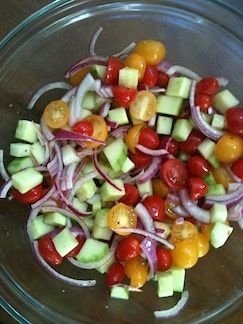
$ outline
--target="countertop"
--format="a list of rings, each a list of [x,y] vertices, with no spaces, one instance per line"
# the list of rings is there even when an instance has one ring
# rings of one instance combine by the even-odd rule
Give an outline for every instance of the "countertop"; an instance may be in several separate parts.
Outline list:
[[[48,4],[53,1],[45,0],[0,0],[0,40],[10,31],[24,19],[37,10]],[[242,309],[217,323],[228,324],[241,323],[243,318],[243,308]],[[0,307],[0,323],[5,324],[12,324],[16,322],[8,316],[10,315],[6,314]],[[239,10],[243,12],[243,2],[236,0],[231,0],[227,2],[232,6],[237,6]]]

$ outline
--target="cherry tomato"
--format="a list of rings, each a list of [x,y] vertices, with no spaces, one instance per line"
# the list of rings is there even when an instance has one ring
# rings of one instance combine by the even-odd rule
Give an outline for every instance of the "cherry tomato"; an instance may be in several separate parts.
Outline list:
[[[107,125],[103,117],[93,114],[85,118],[85,121],[91,122],[91,123],[93,127],[93,131],[91,135],[92,138],[102,141],[105,141],[108,135],[108,130]],[[85,142],[85,146],[90,148],[94,148],[99,146],[102,144],[97,143]]]
[[[159,196],[155,196],[155,195],[153,196],[149,196],[144,199],[142,203],[145,206],[153,220],[158,221],[163,221],[165,217],[165,203],[163,199]]]
[[[78,122],[72,127],[72,130],[86,136],[91,136],[93,133],[93,125],[91,121],[86,120],[82,120]]]
[[[171,239],[173,243],[174,243],[185,240],[186,239],[194,239],[198,233],[197,227],[192,222],[185,220],[184,222],[180,223],[176,221],[173,224],[171,230]]]
[[[161,246],[158,246],[156,250],[157,258],[157,270],[160,271],[165,271],[169,269],[172,265],[172,257],[171,252],[167,249]]]
[[[123,280],[125,276],[125,272],[124,267],[121,263],[117,262],[114,262],[109,268],[105,278],[105,282],[107,286],[110,286],[121,283]]]
[[[211,224],[201,224],[200,229],[200,231],[202,234],[206,239],[208,241],[210,240],[211,234],[212,228],[213,230],[214,223],[209,223]]]
[[[237,107],[239,108],[231,108],[227,110],[225,115],[227,123],[228,128],[231,133],[238,135],[243,135],[243,108]]]
[[[129,153],[129,157],[135,165],[136,168],[141,169],[139,168],[143,169],[147,168],[151,163],[152,159],[152,156],[148,155],[138,151],[134,152],[136,153],[130,152]]]
[[[164,162],[162,162],[160,169],[160,175],[162,179],[168,186],[170,188],[174,191],[178,191],[181,189],[185,188],[187,185],[188,179],[188,175],[186,167],[182,161],[175,159],[169,159]]]
[[[171,250],[172,257],[173,261],[173,265],[183,268],[187,269],[191,268],[197,263],[198,259],[198,252],[197,241],[194,239],[184,239],[184,240],[176,242],[173,250]]]
[[[212,170],[213,176],[216,182],[223,185],[225,189],[227,189],[229,184],[230,183],[234,182],[232,178],[228,172],[224,167],[220,166],[217,168],[215,168]]]
[[[118,260],[126,262],[127,261],[140,255],[141,251],[140,242],[135,236],[131,235],[129,235],[121,240],[118,244],[117,248],[116,249],[116,256]]]
[[[49,103],[45,108],[43,115],[46,124],[50,127],[55,129],[60,128],[66,125],[69,119],[70,112],[68,106],[64,101],[60,100],[56,100]]]
[[[85,241],[85,238],[80,235],[79,234],[76,238],[77,242],[78,240],[78,245],[66,255],[64,256],[67,257],[75,257],[79,252]]]
[[[76,86],[80,84],[80,83],[89,72],[90,72],[91,68],[89,66],[82,68],[82,69],[75,73],[76,74],[71,75],[69,79],[71,84],[74,86]]]
[[[214,95],[219,89],[219,85],[218,80],[212,77],[205,77],[198,82],[196,86],[196,92],[197,92],[209,95]]]
[[[196,93],[195,98],[195,105],[200,107],[200,110],[203,112],[207,113],[210,106],[212,106],[213,102],[213,97],[209,95],[201,93]]]
[[[125,108],[128,108],[130,104],[135,98],[137,94],[137,90],[135,89],[128,88],[121,86],[114,86],[113,89],[113,95],[115,100],[117,104]]]
[[[243,180],[243,158],[240,158],[240,159],[236,161],[232,164],[231,168],[234,174],[242,180]]]
[[[159,148],[164,149],[165,149],[172,155],[176,156],[179,150],[179,143],[177,142],[171,137],[167,135],[163,135],[162,137],[161,135],[160,141]]]
[[[241,137],[237,135],[231,134],[225,134],[220,138],[216,144],[215,149],[215,153],[216,157],[220,162],[227,163],[232,163],[236,161],[240,158],[243,153],[243,141]]]
[[[146,63],[144,57],[136,53],[130,53],[126,58],[124,62],[125,66],[132,68],[133,68],[139,71],[139,80],[141,80],[143,79],[146,67]]]
[[[149,91],[143,90],[142,91],[138,91],[134,99],[131,103],[129,107],[129,110],[131,117],[137,119],[135,120],[148,121],[156,114],[157,104],[157,100],[154,94]]]
[[[140,198],[139,192],[136,186],[132,185],[133,184],[126,183],[125,185],[124,183],[125,191],[125,195],[121,198],[120,198],[119,202],[121,202],[127,205],[134,206],[137,204]]]
[[[208,253],[210,245],[209,246],[209,241],[207,239],[203,234],[199,232],[197,235],[197,240],[198,256],[199,258],[204,256]]]
[[[143,127],[145,127],[146,126],[142,123],[140,123],[130,128],[125,136],[125,138],[124,139],[128,149],[132,152],[135,153],[136,150],[135,149],[136,145],[138,144],[140,132]]]
[[[207,192],[207,186],[204,182],[202,178],[189,178],[189,182],[188,180],[189,186],[189,194],[191,199],[193,200],[197,200],[205,196]]]
[[[158,86],[162,88],[167,88],[167,87],[169,80],[169,75],[166,73],[161,71],[161,73],[160,71],[158,77],[157,86]]]
[[[17,189],[13,188],[11,192],[12,196],[18,201],[24,204],[32,204],[39,200],[44,194],[44,189],[42,184],[40,184],[22,195]]]
[[[211,170],[211,166],[207,160],[200,155],[195,155],[189,159],[187,163],[188,170],[191,177],[195,177],[202,178],[206,176],[209,172]]]
[[[160,196],[162,198],[166,198],[170,191],[167,185],[162,181],[163,180],[159,178],[156,178],[152,179],[152,186],[154,195]]]
[[[38,247],[40,254],[43,258],[45,260],[52,265],[57,265],[61,264],[63,259],[56,250],[53,242],[50,236],[46,235],[41,238],[40,239],[38,242]]]
[[[153,40],[144,40],[139,42],[138,42],[134,50],[135,52],[136,53],[144,57],[145,60],[147,64],[152,65],[156,65],[161,62],[161,60],[165,57],[166,51],[165,47],[161,42]]]
[[[148,86],[150,88],[156,85],[158,81],[159,72],[158,71],[156,67],[156,66],[151,65],[147,65],[145,71],[144,76],[142,82]]]
[[[139,139],[138,143],[146,147],[151,149],[155,149],[159,147],[160,142],[158,134],[152,128],[148,127],[144,128],[142,128],[140,132]]]
[[[118,58],[114,57],[109,57],[107,64],[106,73],[105,72],[104,83],[106,85],[114,85],[118,83],[119,74],[119,70],[125,66],[123,64]]]
[[[110,209],[107,216],[108,222],[108,227],[112,230],[118,234],[123,235],[129,235],[129,233],[126,233],[119,231],[119,228],[135,228],[137,224],[137,217],[132,207],[126,205],[126,204],[122,203],[118,203]]]
[[[192,130],[192,131],[185,142],[180,142],[180,147],[182,151],[186,153],[191,155],[197,152],[197,148],[202,141],[203,141],[205,137],[202,133],[197,130]]]
[[[148,266],[146,262],[142,257],[138,256],[138,257],[128,260],[125,264],[125,273],[127,276],[127,277],[131,279],[130,285],[135,288],[141,288],[146,282],[148,278]]]

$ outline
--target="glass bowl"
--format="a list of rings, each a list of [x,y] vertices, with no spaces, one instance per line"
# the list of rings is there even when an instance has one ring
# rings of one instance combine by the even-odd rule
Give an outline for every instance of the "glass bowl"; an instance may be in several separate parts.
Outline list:
[[[97,41],[96,52],[101,55],[108,55],[121,49],[131,42],[147,38],[160,39],[167,45],[167,59],[177,64],[186,66],[202,75],[219,75],[230,79],[229,89],[242,101],[243,49],[243,21],[242,12],[235,10],[221,1],[174,1],[109,1],[87,0],[85,1],[55,1],[27,19],[2,40],[0,62],[1,107],[0,132],[0,147],[8,152],[9,143],[14,139],[14,131],[18,119],[28,119],[39,120],[43,107],[50,100],[59,97],[63,92],[52,91],[43,96],[33,111],[27,111],[26,106],[32,95],[36,90],[46,83],[63,79],[65,70],[78,59],[88,55],[88,47],[91,37],[100,25],[104,30]],[[95,287],[82,289],[70,286],[56,280],[40,267],[33,254],[25,232],[28,207],[2,199],[0,213],[0,255],[1,299],[2,307],[21,323],[156,323],[153,310],[166,309],[173,306],[178,301],[179,295],[158,299],[154,282],[145,286],[143,293],[133,293],[128,301],[111,299],[103,281],[103,276],[94,271],[80,271],[66,263],[59,269],[62,273],[70,274],[75,278],[94,278],[98,281]],[[224,317],[242,306],[243,274],[243,234],[236,225],[234,232],[224,247],[216,250],[212,248],[207,257],[201,259],[195,267],[187,271],[186,287],[189,291],[190,296],[186,306],[177,317],[168,319],[168,323],[193,323],[212,322]]]

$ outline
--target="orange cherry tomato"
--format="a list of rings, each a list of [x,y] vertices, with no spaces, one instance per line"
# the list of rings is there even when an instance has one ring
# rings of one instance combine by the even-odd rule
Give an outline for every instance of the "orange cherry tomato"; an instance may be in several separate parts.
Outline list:
[[[218,141],[215,147],[215,153],[216,157],[220,162],[227,163],[232,163],[239,159],[243,153],[243,141],[241,137],[240,136],[228,133],[228,134],[223,135]]]
[[[212,223],[208,224],[202,224],[200,227],[200,231],[203,235],[208,241],[210,240],[211,232],[214,225],[215,224]]]
[[[219,168],[214,168],[212,171],[214,178],[216,182],[223,185],[226,190],[228,188],[228,184],[234,182],[232,178],[225,168],[223,167],[217,167]]]
[[[146,282],[148,278],[148,266],[146,261],[140,256],[137,257],[130,260],[125,263],[125,273],[127,276],[127,277],[131,279],[130,285],[133,287],[137,288],[141,288]]]
[[[64,127],[67,123],[68,122],[70,113],[68,105],[63,101],[61,100],[57,100],[55,101],[51,101],[45,108],[43,115],[45,121],[48,126],[55,129]]]
[[[108,130],[107,125],[103,117],[93,114],[83,119],[92,123],[93,127],[93,131],[91,137],[98,140],[103,141],[105,141],[108,135]],[[95,148],[101,145],[100,143],[96,143],[86,142],[85,145],[90,148]]]
[[[170,192],[168,187],[164,182],[162,179],[158,178],[154,178],[153,180],[152,178],[152,186],[154,195],[157,195],[163,198],[166,198],[169,193]]]
[[[208,253],[210,245],[209,246],[209,241],[207,239],[203,234],[199,232],[197,235],[197,239],[196,242],[197,240],[198,256],[199,258],[204,256]]]
[[[179,241],[175,243],[175,246],[173,250],[171,250],[172,257],[173,261],[173,264],[178,267],[180,267],[186,269],[192,268],[197,262],[198,260],[198,252],[197,241],[194,239],[184,239],[186,240]]]
[[[86,75],[86,74],[90,72],[90,67],[84,67],[73,75],[71,75],[69,79],[71,84],[74,86],[78,85],[84,78]]]
[[[108,224],[109,228],[118,234],[125,236],[131,234],[129,233],[125,233],[121,231],[119,231],[119,228],[135,228],[137,224],[137,216],[135,213],[133,208],[123,203],[118,203],[109,210],[107,218],[108,220]]]
[[[124,65],[131,68],[137,69],[139,72],[139,80],[142,80],[145,72],[146,66],[146,62],[143,56],[140,55],[136,53],[132,53],[127,56],[124,62]]]
[[[172,226],[171,231],[171,239],[173,243],[184,240],[185,239],[193,239],[197,236],[198,232],[197,228],[195,225],[188,221],[184,221],[183,223],[178,223],[175,221]]]
[[[131,102],[129,111],[132,118],[143,121],[148,121],[156,114],[157,102],[155,95],[149,91],[144,90],[140,90],[137,94],[134,100]]]
[[[151,65],[155,65],[161,62],[164,57],[165,57],[166,51],[165,47],[161,42],[153,40],[145,40],[138,42],[134,50],[134,52],[144,57],[145,60],[147,64]]]
[[[143,127],[145,127],[145,124],[141,123],[130,128],[127,133],[125,137],[125,142],[127,146],[127,147],[131,152],[135,153],[135,148],[138,143],[139,139],[140,132]]]

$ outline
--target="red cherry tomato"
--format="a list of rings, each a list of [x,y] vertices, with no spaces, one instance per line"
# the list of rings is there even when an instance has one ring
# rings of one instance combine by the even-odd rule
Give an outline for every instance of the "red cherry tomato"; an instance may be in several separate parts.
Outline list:
[[[185,142],[181,142],[180,145],[181,150],[188,154],[192,155],[192,154],[196,153],[197,148],[202,141],[203,141],[205,137],[200,131],[196,130],[192,130],[192,131]]]
[[[164,149],[165,149],[172,155],[176,156],[179,150],[179,146],[178,142],[177,142],[171,137],[167,135],[165,135],[161,137],[160,140],[159,148]]]
[[[142,82],[143,83],[145,84],[150,88],[156,85],[158,80],[159,73],[156,67],[156,66],[151,65],[147,65],[145,71]]]
[[[81,120],[74,125],[72,129],[73,131],[81,134],[87,136],[91,136],[93,133],[93,124],[88,120]]]
[[[125,195],[121,198],[120,198],[119,202],[121,202],[127,205],[131,206],[135,206],[138,202],[140,198],[139,192],[136,186],[132,185],[133,184],[126,183],[125,185],[124,183],[125,191]]]
[[[157,85],[158,86],[162,88],[166,88],[168,84],[169,80],[169,78],[168,74],[167,74],[164,72],[159,72],[158,78]]]
[[[117,262],[114,262],[109,268],[105,278],[105,282],[107,286],[111,286],[115,284],[118,284],[122,282],[125,276],[125,272],[124,267],[121,263]]]
[[[160,143],[158,134],[153,129],[149,127],[144,127],[146,128],[142,128],[140,132],[139,139],[138,143],[146,147],[151,149],[155,149],[158,148],[159,144]]]
[[[226,115],[225,113],[228,128],[232,134],[243,135],[243,108],[239,108],[239,107],[237,108],[231,108],[226,111]]]
[[[119,74],[119,70],[124,67],[123,63],[117,58],[113,57],[109,57],[108,61],[105,75],[104,80],[104,84],[107,85],[114,85],[118,83]]]
[[[158,221],[163,221],[165,217],[165,203],[163,199],[159,196],[153,195],[155,196],[149,196],[144,199],[142,203],[145,206],[153,220]]]
[[[157,270],[160,271],[165,271],[169,269],[172,265],[172,257],[170,251],[165,248],[161,246],[158,246],[156,250],[157,258]]]
[[[206,113],[208,112],[208,108],[213,105],[213,100],[212,96],[202,93],[196,93],[195,98],[195,105],[200,107],[200,109],[201,111]]]
[[[178,191],[181,189],[185,188],[187,185],[188,179],[188,175],[187,170],[185,164],[181,161],[177,159],[169,159],[162,163],[160,170],[160,174],[161,178],[168,186],[173,191]]]
[[[63,259],[56,250],[53,242],[50,236],[46,235],[41,238],[40,239],[38,242],[38,246],[40,254],[43,258],[45,260],[52,265],[57,265],[61,264]]]
[[[72,250],[66,255],[64,256],[67,257],[75,257],[79,252],[85,241],[85,238],[80,235],[79,234],[76,238],[79,244]]]
[[[207,160],[201,156],[199,155],[195,155],[189,159],[187,163],[188,170],[191,177],[195,177],[202,178],[206,176],[209,172],[211,170],[211,166]]]
[[[134,152],[136,153],[130,152],[129,151],[129,156],[131,160],[132,160],[136,167],[136,168],[143,169],[149,166],[152,160],[152,157],[148,155],[138,151]]]
[[[198,82],[196,86],[196,92],[205,94],[210,95],[214,95],[219,89],[219,85],[218,80],[212,77],[205,77]]]
[[[116,256],[119,261],[123,261],[125,262],[140,255],[141,251],[140,243],[139,239],[136,236],[130,235],[128,236],[127,236],[119,242],[117,247],[116,250]]]
[[[236,161],[232,164],[231,168],[234,174],[242,180],[243,180],[243,158],[240,158],[240,159]]]
[[[189,178],[189,182],[188,180],[189,186],[189,194],[191,198],[191,199],[196,200],[200,199],[200,198],[204,197],[207,192],[207,186],[204,182],[202,178]]]
[[[121,105],[123,107],[128,108],[131,102],[135,99],[137,92],[137,90],[135,89],[128,88],[121,86],[116,86],[114,87],[113,88],[113,95],[115,100],[117,104]]]
[[[18,201],[24,204],[32,204],[39,200],[44,194],[45,192],[42,184],[40,184],[22,195],[17,189],[13,188],[11,192],[13,197]]]

